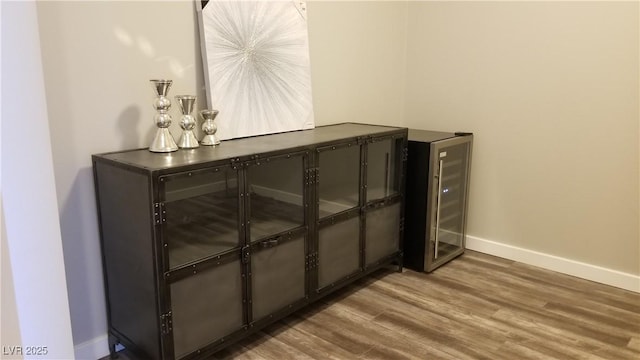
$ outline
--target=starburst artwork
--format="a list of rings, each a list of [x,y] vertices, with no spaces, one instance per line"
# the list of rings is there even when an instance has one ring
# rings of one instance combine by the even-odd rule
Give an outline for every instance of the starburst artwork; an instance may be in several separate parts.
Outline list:
[[[313,128],[314,124],[311,87],[306,9],[305,2],[277,1],[212,0],[202,2],[200,14],[201,33],[208,101],[209,108],[219,109],[218,122],[218,134],[221,139],[226,139],[271,133]]]

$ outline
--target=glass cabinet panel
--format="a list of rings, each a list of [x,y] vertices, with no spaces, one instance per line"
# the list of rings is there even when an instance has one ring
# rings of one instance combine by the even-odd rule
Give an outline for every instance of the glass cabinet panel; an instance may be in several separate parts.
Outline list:
[[[252,242],[278,233],[304,225],[304,194],[303,190],[304,158],[302,155],[277,158],[262,162],[258,165],[248,167],[248,185],[250,200],[250,236]]]
[[[175,359],[180,358],[238,330],[243,327],[243,310],[241,265],[239,260],[214,267],[192,276],[178,281],[170,285],[171,297],[173,337]]]
[[[319,157],[319,219],[357,206],[359,202],[360,166],[360,146],[349,146],[329,150],[321,151]]]
[[[401,144],[401,140],[391,139],[373,142],[368,144],[367,159],[367,201],[370,201],[387,197],[398,193],[400,189],[400,184]]]
[[[198,173],[192,175],[184,174],[162,178],[164,185],[163,197],[165,202],[166,219],[163,236],[167,247],[169,259],[169,267],[174,268],[233,248],[239,246],[238,223],[238,189],[237,172],[230,168],[222,168]]]

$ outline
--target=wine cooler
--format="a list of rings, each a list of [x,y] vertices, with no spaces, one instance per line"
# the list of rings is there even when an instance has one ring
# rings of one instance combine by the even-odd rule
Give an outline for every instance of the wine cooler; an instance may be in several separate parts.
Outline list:
[[[465,248],[467,204],[473,135],[469,133],[451,133],[409,129],[405,212],[404,253],[404,265],[412,270],[429,272],[463,253]]]

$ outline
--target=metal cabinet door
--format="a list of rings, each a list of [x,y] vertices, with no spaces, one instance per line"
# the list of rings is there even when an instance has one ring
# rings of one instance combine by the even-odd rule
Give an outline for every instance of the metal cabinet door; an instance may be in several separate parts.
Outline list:
[[[294,306],[297,302],[305,300],[307,293],[307,254],[309,189],[305,181],[309,160],[308,153],[304,151],[257,159],[249,164],[246,169],[246,216],[247,222],[246,255],[248,259],[249,318],[252,323],[267,319]]]
[[[163,331],[168,332],[172,335],[174,357],[178,359],[209,345],[220,342],[245,326],[243,311],[243,279],[240,258],[236,259],[220,265],[212,267],[191,276],[179,280],[170,284],[169,288],[171,299],[171,312],[167,314],[169,318],[163,326]]]
[[[252,322],[259,321],[279,311],[286,311],[287,308],[304,299],[306,295],[306,271],[305,267],[306,251],[306,239],[304,235],[292,237],[281,237],[267,240],[252,246],[250,266],[251,270],[250,282],[251,286],[251,314]]]
[[[317,254],[316,258],[317,266],[317,290],[321,291],[345,279],[361,270],[361,221],[360,217],[362,202],[362,146],[354,142],[329,146],[317,149],[318,159],[318,181],[315,188],[317,192],[316,212],[317,232]]]

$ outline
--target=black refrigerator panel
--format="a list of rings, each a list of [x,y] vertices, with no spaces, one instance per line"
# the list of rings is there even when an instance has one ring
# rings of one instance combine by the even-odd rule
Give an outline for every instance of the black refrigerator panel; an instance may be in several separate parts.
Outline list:
[[[407,169],[407,181],[405,209],[404,258],[404,265],[412,270],[429,272],[463,253],[465,248],[467,204],[470,165],[473,135],[469,133],[448,133],[418,130],[409,130]]]

